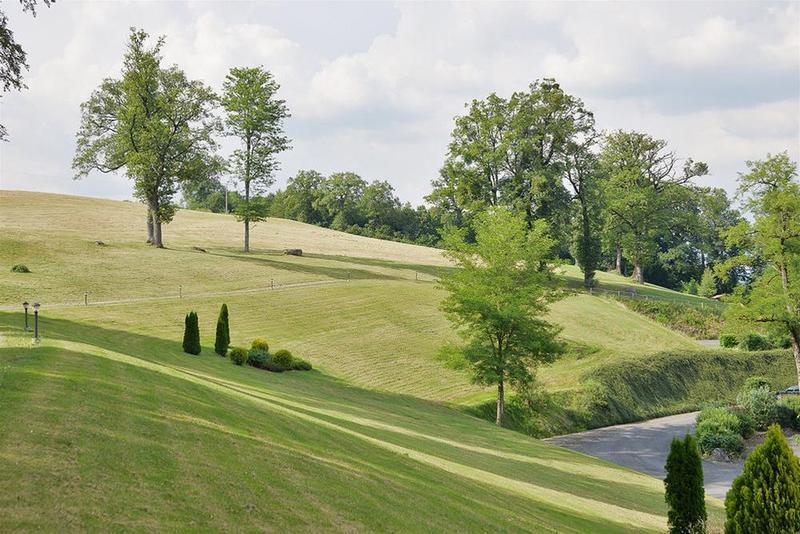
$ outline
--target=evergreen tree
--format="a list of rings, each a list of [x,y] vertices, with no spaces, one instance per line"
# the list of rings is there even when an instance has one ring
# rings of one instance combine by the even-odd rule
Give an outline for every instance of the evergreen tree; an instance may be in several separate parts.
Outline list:
[[[227,305],[223,303],[219,315],[216,328],[215,351],[218,355],[225,356],[226,354],[230,343],[229,322]]]
[[[694,438],[688,434],[683,440],[674,437],[666,463],[665,498],[669,508],[668,512],[669,532],[673,534],[689,534],[704,533],[707,517],[704,498],[703,475],[701,458]]]
[[[195,355],[200,354],[201,350],[198,317],[196,313],[193,311],[186,315],[185,322],[185,329],[183,341],[183,348],[184,352]]]
[[[716,277],[711,269],[707,267],[704,272],[699,286],[697,291],[699,295],[708,298],[715,296],[717,293],[717,281]]]
[[[800,463],[790,448],[778,425],[774,425],[769,428],[765,442],[752,452],[745,462],[743,473],[734,481],[733,486],[727,495],[725,503],[727,518],[725,529],[726,534],[737,534],[758,533],[762,534],[783,533],[796,533],[800,528]]]

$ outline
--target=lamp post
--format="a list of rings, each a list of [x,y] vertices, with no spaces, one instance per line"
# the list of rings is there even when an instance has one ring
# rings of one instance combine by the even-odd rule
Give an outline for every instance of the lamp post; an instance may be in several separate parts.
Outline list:
[[[26,300],[23,304],[25,317],[25,324],[24,331],[29,331],[28,311],[29,307],[29,304]]]
[[[33,337],[34,342],[38,342],[40,340],[39,335],[39,322],[38,318],[40,305],[38,302],[33,304],[34,312],[34,339]]]

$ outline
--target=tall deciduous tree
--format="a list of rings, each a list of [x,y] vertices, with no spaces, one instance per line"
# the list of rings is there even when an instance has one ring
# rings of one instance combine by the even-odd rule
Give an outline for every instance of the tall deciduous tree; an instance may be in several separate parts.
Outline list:
[[[26,87],[22,78],[22,70],[28,70],[27,55],[23,48],[15,40],[13,32],[8,26],[8,19],[5,13],[0,9],[0,86],[2,86],[2,92],[7,92],[12,89],[19,91]],[[37,0],[20,0],[23,10],[36,16],[36,8]],[[7,140],[7,132],[5,127],[0,123],[0,141]],[[56,0],[42,0],[43,4],[48,7]]]
[[[574,234],[574,255],[584,275],[584,286],[588,288],[593,286],[595,273],[600,264],[602,248],[602,216],[603,180],[596,156],[592,151],[594,136],[583,139],[580,143],[572,143],[564,158],[564,164],[566,179],[572,190],[577,215]]]
[[[451,229],[445,240],[449,255],[458,267],[441,279],[441,285],[448,293],[442,303],[442,309],[460,329],[467,342],[462,355],[476,383],[497,386],[496,424],[502,425],[505,406],[506,386],[521,387],[533,382],[535,366],[552,360],[563,350],[557,339],[558,329],[544,319],[549,304],[563,295],[558,289],[558,279],[550,264],[554,241],[548,237],[546,222],[536,220],[529,231],[523,214],[513,214],[508,208],[493,208],[477,216],[474,227],[475,244],[465,242],[465,229]]]
[[[76,180],[92,171],[112,172],[123,168],[133,183],[134,195],[148,205],[148,242],[157,247],[163,247],[162,224],[170,222],[176,210],[172,200],[181,183],[194,180],[204,180],[218,172],[221,164],[215,153],[217,146],[212,135],[219,130],[219,121],[212,116],[217,97],[202,82],[189,80],[179,67],[161,68],[161,52],[164,40],[160,37],[152,47],[147,46],[148,34],[132,28],[121,79],[105,79],[88,100],[81,105],[81,119],[73,165]]]
[[[280,167],[276,155],[290,148],[290,139],[284,134],[283,121],[290,116],[285,101],[277,97],[279,87],[272,74],[261,67],[232,68],[223,83],[222,104],[226,112],[226,134],[238,138],[240,145],[231,156],[230,167],[233,174],[241,182],[244,192],[244,198],[237,208],[237,215],[244,224],[244,252],[250,252],[250,229],[251,223],[263,220],[267,215],[251,201],[251,196],[265,190],[274,182],[274,172]]]
[[[653,262],[658,251],[657,240],[681,214],[680,208],[692,193],[686,186],[693,177],[705,175],[709,171],[706,164],[688,159],[680,170],[678,160],[674,152],[668,150],[666,141],[653,138],[648,134],[637,132],[626,132],[620,130],[606,135],[600,159],[608,176],[606,195],[607,217],[611,218],[618,230],[623,251],[634,266],[634,280],[644,284],[644,268]]]
[[[792,346],[800,385],[800,184],[797,179],[797,165],[786,152],[758,161],[747,161],[748,172],[739,176],[739,193],[745,197],[745,206],[755,217],[752,225],[743,222],[728,233],[729,241],[744,248],[752,248],[755,253],[766,261],[767,269],[753,283],[748,294],[739,288],[734,298],[742,305],[730,307],[729,315],[732,319],[758,324],[781,335],[789,335]],[[748,262],[749,258],[743,255],[728,262],[726,268]]]

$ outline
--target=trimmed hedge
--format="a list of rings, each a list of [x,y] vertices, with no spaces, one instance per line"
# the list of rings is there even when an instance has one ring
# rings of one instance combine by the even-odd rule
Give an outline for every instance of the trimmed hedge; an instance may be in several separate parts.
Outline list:
[[[710,304],[704,308],[676,302],[651,300],[643,300],[621,297],[617,298],[629,309],[646,316],[672,329],[679,331],[697,339],[715,339],[719,337],[721,328],[723,324],[722,307],[715,304]]]
[[[251,349],[255,349],[262,350],[266,353],[269,353],[269,345],[266,339],[262,338],[255,338],[251,344]]]

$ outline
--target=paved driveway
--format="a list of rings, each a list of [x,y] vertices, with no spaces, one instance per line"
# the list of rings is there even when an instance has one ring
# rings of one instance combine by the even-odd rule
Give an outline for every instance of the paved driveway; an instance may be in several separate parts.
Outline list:
[[[677,436],[681,437],[693,431],[697,412],[654,419],[644,422],[614,426],[585,432],[550,438],[545,441],[607,460],[620,465],[664,479],[665,475],[664,467],[672,439]],[[711,462],[704,459],[703,464],[706,493],[715,497],[724,498],[733,481],[742,471],[743,463]]]

